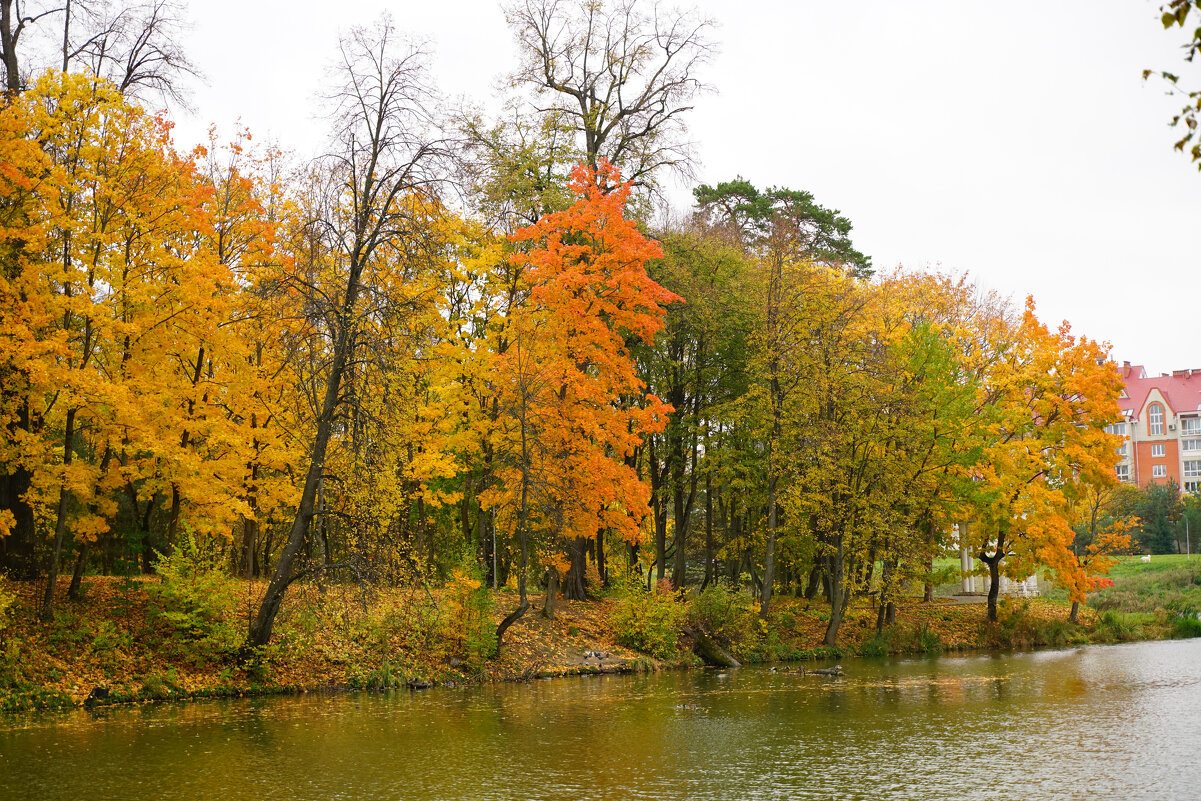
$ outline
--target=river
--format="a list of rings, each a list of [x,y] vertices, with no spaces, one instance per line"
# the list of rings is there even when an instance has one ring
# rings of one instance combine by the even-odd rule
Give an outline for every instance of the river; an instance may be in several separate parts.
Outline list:
[[[803,677],[761,668],[561,679],[517,685],[438,689],[418,693],[317,695],[115,708],[25,720],[0,720],[0,798],[84,801],[103,799],[333,800],[518,799],[1058,799],[1201,799],[1201,639],[920,660],[846,660],[844,678]]]

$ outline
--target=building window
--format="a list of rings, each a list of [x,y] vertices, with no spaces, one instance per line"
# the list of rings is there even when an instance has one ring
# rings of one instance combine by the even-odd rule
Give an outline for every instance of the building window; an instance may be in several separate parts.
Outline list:
[[[1127,482],[1130,480],[1130,470],[1128,465],[1118,464],[1115,469],[1117,477],[1120,481]]]
[[[1201,435],[1201,418],[1194,417],[1181,418],[1181,433],[1184,435]]]
[[[1163,426],[1164,418],[1163,407],[1159,404],[1154,404],[1149,407],[1149,419],[1148,424],[1150,436],[1162,436],[1164,432]]]
[[[1184,482],[1184,492],[1189,493],[1197,492],[1201,487],[1201,482]]]
[[[1118,423],[1105,427],[1106,433],[1126,437],[1126,424],[1124,423]]]
[[[1185,439],[1181,441],[1181,448],[1185,451],[1201,451],[1201,439]]]
[[[1125,458],[1127,455],[1127,445],[1123,443],[1123,445],[1115,449],[1117,454]]]
[[[1161,478],[1166,477],[1167,473],[1166,469],[1166,465],[1154,465],[1152,468],[1152,478]]]
[[[1201,460],[1186,460],[1183,464],[1183,478],[1201,478]]]
[[[1154,458],[1161,458],[1166,456],[1166,447],[1164,443],[1154,443],[1151,448],[1151,456]]]

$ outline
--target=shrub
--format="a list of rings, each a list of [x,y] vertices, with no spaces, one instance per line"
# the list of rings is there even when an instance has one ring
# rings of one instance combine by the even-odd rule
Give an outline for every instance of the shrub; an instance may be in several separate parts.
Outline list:
[[[687,618],[690,625],[701,628],[740,657],[747,655],[755,646],[757,640],[756,625],[757,620],[752,600],[723,582],[715,582],[696,595],[688,605]]]
[[[127,632],[121,630],[117,625],[110,621],[100,621],[95,627],[91,644],[91,651],[101,665],[114,667],[120,662],[121,652],[129,649],[132,645],[132,636]]]
[[[863,657],[882,657],[888,655],[891,645],[888,635],[882,634],[877,634],[871,639],[864,642],[859,646],[859,655]]]
[[[460,569],[455,571],[448,586],[448,623],[449,633],[458,640],[467,663],[479,667],[482,662],[496,653],[495,627],[492,622],[493,598],[484,585],[480,572],[477,567],[474,571]]]
[[[918,644],[920,651],[928,655],[936,655],[942,652],[943,645],[941,639],[937,633],[929,629],[928,625],[924,624],[918,629]]]
[[[687,614],[686,607],[679,603],[673,593],[660,591],[651,592],[635,587],[631,587],[617,602],[613,617],[613,625],[616,639],[622,645],[661,659],[676,656],[680,624],[684,622]]]
[[[155,672],[147,675],[142,684],[139,694],[142,698],[153,700],[166,700],[179,694],[180,688],[178,684],[178,678],[173,669],[163,674]]]
[[[220,556],[212,543],[202,543],[189,533],[168,556],[160,555],[158,567],[162,582],[148,586],[148,592],[154,602],[151,607],[152,614],[167,625],[176,640],[186,645],[186,651],[202,660],[215,657],[237,647],[240,638],[230,621],[235,605],[235,586],[222,569]]]
[[[1109,610],[1100,613],[1094,633],[1094,639],[1103,642],[1124,642],[1139,639],[1142,635],[1141,627],[1133,620],[1132,616]]]
[[[1171,630],[1173,638],[1191,638],[1201,636],[1201,618],[1200,620],[1195,613],[1191,615],[1176,615],[1172,620]]]

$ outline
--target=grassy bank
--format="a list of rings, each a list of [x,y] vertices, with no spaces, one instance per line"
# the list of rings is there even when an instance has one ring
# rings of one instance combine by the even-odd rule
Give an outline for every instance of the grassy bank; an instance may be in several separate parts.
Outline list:
[[[281,614],[272,646],[249,653],[239,648],[249,617],[263,589],[262,583],[224,580],[217,586],[190,586],[169,592],[170,581],[157,578],[89,578],[78,600],[62,599],[52,623],[37,620],[38,584],[0,584],[0,593],[10,601],[0,633],[0,711],[77,706],[86,702],[113,703],[357,688],[419,687],[700,665],[686,631],[703,629],[742,663],[1082,644],[1196,635],[1194,599],[1201,600],[1201,563],[1158,557],[1149,565],[1127,560],[1114,569],[1115,587],[1094,596],[1094,608],[1082,608],[1079,624],[1069,623],[1066,599],[1003,601],[999,622],[988,624],[982,603],[901,603],[894,624],[877,635],[875,610],[865,603],[850,608],[835,649],[821,646],[830,611],[823,603],[778,597],[770,620],[761,621],[747,596],[719,589],[686,599],[667,594],[615,592],[589,602],[559,602],[553,620],[532,611],[510,629],[503,651],[493,653],[494,624],[517,603],[514,593],[489,591],[460,576],[439,590],[413,589],[366,590],[352,585],[296,586]],[[585,654],[598,651],[608,655],[600,661]]]

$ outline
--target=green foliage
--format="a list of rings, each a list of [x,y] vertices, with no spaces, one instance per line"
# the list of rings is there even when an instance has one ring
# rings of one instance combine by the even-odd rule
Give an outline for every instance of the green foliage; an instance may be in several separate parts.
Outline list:
[[[688,605],[687,618],[689,624],[702,629],[739,657],[747,656],[756,643],[756,615],[753,603],[749,596],[732,588],[728,584],[719,581],[711,584],[693,598]],[[795,626],[795,618],[790,625]]]
[[[844,653],[840,648],[836,647],[818,646],[820,647],[809,649],[796,649],[788,657],[795,661],[814,661],[838,659],[842,658]]]
[[[884,633],[879,633],[869,640],[861,644],[859,648],[859,655],[863,657],[880,657],[887,656],[891,647],[890,637]]]
[[[113,667],[120,663],[123,652],[128,651],[133,645],[133,639],[130,633],[123,630],[112,621],[102,620],[96,624],[92,634],[91,651],[102,665]]]
[[[376,690],[399,689],[405,685],[406,679],[399,667],[389,662],[385,662],[376,669],[368,674],[364,682],[365,689]]]
[[[919,653],[932,656],[941,653],[943,645],[937,633],[931,630],[925,622],[914,626],[899,626],[886,629],[860,645],[858,652],[861,657],[882,657],[892,653],[905,653],[912,654]]]
[[[171,639],[180,651],[200,661],[207,661],[229,652],[239,644],[240,638],[232,623],[236,603],[235,584],[224,572],[218,551],[211,542],[206,544],[190,534],[185,536],[169,556],[160,555],[158,566],[161,582],[147,587],[152,603],[150,609],[152,615],[166,625],[171,634]]]
[[[1140,522],[1137,538],[1142,548],[1156,554],[1173,554],[1177,552],[1177,542],[1180,537],[1179,525],[1183,514],[1183,508],[1179,486],[1170,478],[1166,484],[1150,484],[1142,490],[1137,500],[1135,510]]]
[[[178,678],[174,670],[169,670],[165,673],[151,673],[144,679],[139,693],[140,697],[151,700],[167,700],[179,694]]]
[[[1085,643],[1090,640],[1079,626],[1063,619],[1043,619],[1032,614],[1029,600],[1013,601],[1008,599],[1000,603],[997,623],[988,632],[990,646],[1002,648],[1028,648],[1038,646],[1062,647]]]
[[[450,598],[448,613],[452,618],[448,623],[450,630],[459,637],[465,663],[477,669],[482,668],[483,662],[496,654],[497,647],[495,627],[492,621],[494,598],[485,585],[482,570],[473,562],[464,560],[470,567],[455,572],[453,580],[449,586]]]
[[[687,609],[671,592],[648,591],[635,587],[631,587],[617,602],[612,619],[616,640],[622,645],[660,659],[666,659],[676,656],[680,625],[686,619]]]
[[[1118,565],[1110,572],[1116,582],[1115,586],[1099,591],[1090,597],[1089,605],[1099,611],[1112,610],[1127,613],[1152,613],[1158,608],[1172,609],[1201,608],[1201,560],[1179,563],[1156,558],[1149,566],[1139,563]]]
[[[29,683],[16,683],[9,688],[7,692],[0,696],[0,712],[7,713],[18,713],[43,710],[67,709],[75,705],[69,695],[58,690],[44,687]]]
[[[1139,620],[1147,616],[1141,615],[1126,614],[1110,610],[1100,612],[1097,624],[1093,632],[1093,639],[1098,642],[1126,642],[1143,638],[1143,632]]]

